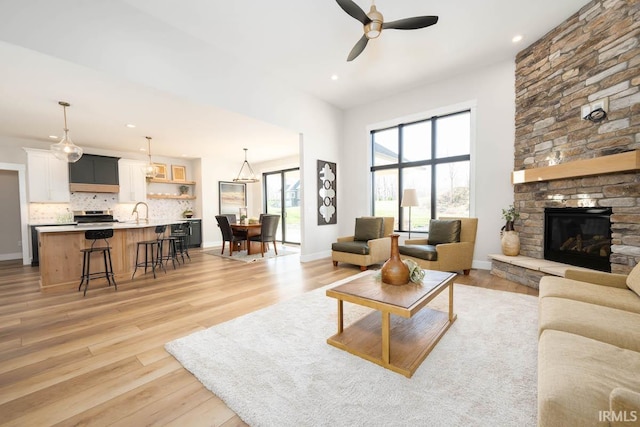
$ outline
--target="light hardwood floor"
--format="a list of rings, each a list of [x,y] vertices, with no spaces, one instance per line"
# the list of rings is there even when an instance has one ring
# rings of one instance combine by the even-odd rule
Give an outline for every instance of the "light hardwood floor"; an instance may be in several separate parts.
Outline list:
[[[0,424],[21,426],[70,425],[107,425],[130,426],[155,425],[194,426],[231,426],[246,425],[222,401],[204,387],[171,356],[162,347],[167,342],[358,273],[359,267],[342,264],[334,268],[330,259],[300,264],[297,254],[249,264],[224,259],[195,250],[191,254],[192,262],[160,273],[155,281],[150,274],[137,276],[134,281],[119,281],[117,292],[97,281],[83,299],[82,292],[40,293],[38,283],[38,269],[11,261],[0,262]],[[492,276],[486,271],[473,270],[470,276],[458,276],[457,283],[537,295],[536,290]]]

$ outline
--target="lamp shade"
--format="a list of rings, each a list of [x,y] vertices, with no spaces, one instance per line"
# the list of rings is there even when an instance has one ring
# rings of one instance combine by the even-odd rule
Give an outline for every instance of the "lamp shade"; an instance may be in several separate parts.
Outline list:
[[[419,206],[418,201],[417,193],[416,189],[404,189],[401,203],[401,207],[412,207]]]

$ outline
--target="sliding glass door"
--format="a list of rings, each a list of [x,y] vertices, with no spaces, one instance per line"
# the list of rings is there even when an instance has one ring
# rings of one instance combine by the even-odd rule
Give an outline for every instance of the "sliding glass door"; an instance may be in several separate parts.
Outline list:
[[[300,175],[299,168],[295,168],[267,173],[263,174],[265,201],[264,211],[269,214],[276,214],[281,216],[281,223],[278,229],[278,240],[287,243],[292,243],[299,244],[301,241],[301,230],[300,211],[301,207],[300,192]]]

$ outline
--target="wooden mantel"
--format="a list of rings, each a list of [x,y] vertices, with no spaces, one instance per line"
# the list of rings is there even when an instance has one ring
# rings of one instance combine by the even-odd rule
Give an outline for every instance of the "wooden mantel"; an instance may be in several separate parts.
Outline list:
[[[512,184],[516,184],[546,181],[569,178],[574,178],[586,176],[638,170],[640,169],[640,150],[626,152],[589,159],[578,160],[551,166],[527,169],[512,172]]]

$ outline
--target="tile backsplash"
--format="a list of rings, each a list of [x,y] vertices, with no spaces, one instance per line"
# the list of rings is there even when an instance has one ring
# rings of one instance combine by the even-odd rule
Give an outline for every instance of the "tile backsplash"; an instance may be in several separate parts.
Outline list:
[[[127,221],[136,218],[131,214],[135,203],[119,203],[117,194],[72,192],[70,196],[70,203],[57,203],[53,204],[31,203],[29,210],[29,224],[62,223],[73,221],[72,212],[76,210],[105,210],[109,209],[113,211],[114,218],[120,221]],[[173,220],[182,218],[182,212],[187,209],[194,209],[193,200],[161,199],[150,199],[146,201],[149,208],[149,218],[153,220]],[[144,208],[140,212],[144,217]]]

